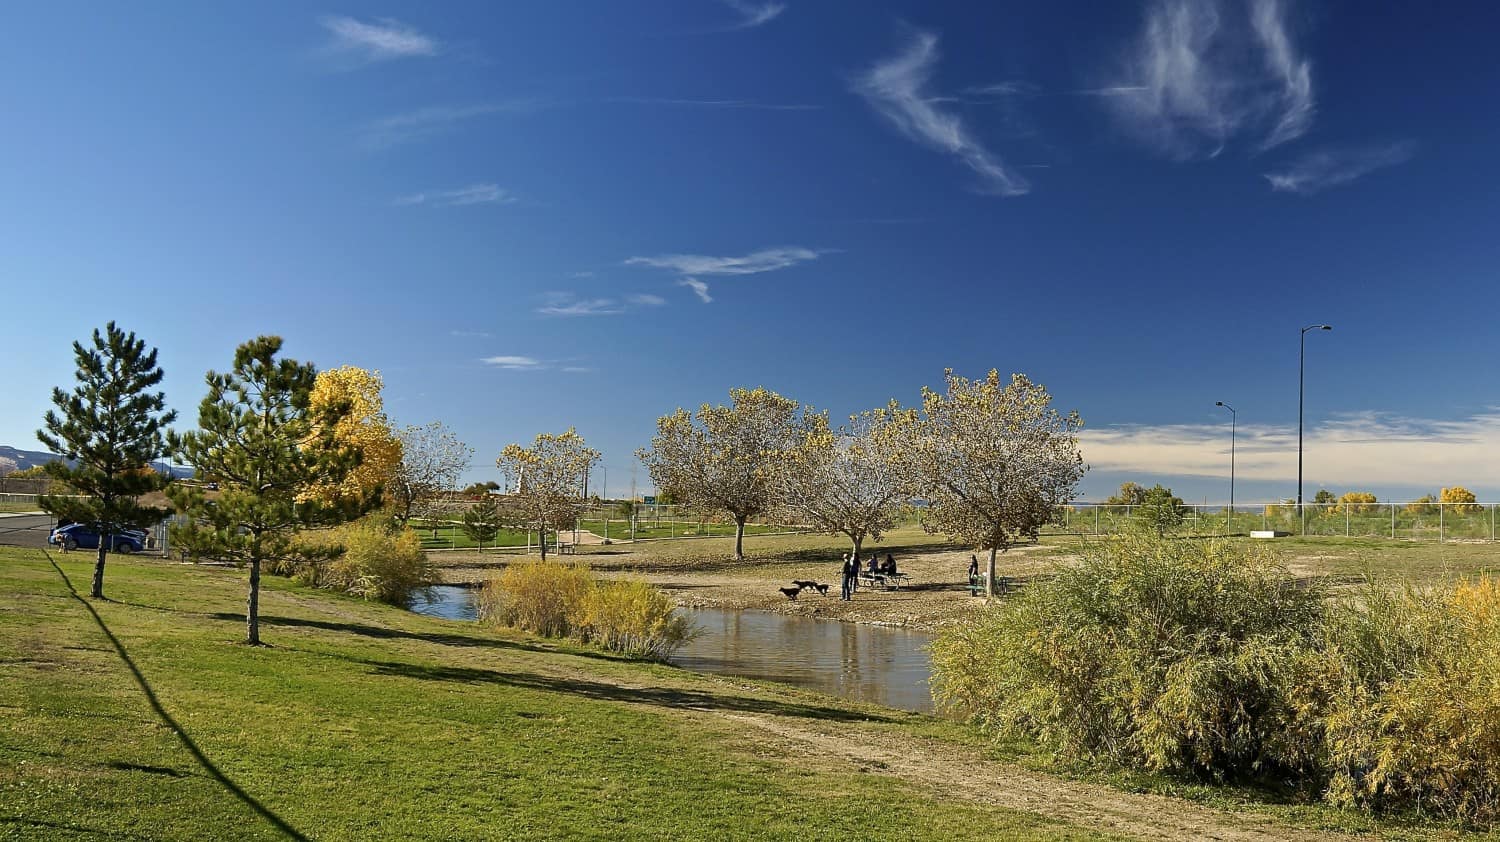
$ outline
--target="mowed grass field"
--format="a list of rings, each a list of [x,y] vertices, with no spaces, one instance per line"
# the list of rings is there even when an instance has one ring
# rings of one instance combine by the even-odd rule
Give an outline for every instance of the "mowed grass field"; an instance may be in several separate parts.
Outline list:
[[[847,704],[812,694],[710,678],[512,634],[497,633],[294,587],[268,576],[262,602],[264,649],[242,646],[243,573],[138,559],[112,559],[105,582],[109,601],[81,601],[41,551],[0,550],[0,839],[276,839],[795,838],[799,839],[1110,838],[1045,816],[978,803],[892,777],[873,778],[853,764],[809,763],[804,753],[781,751],[746,719],[832,724],[853,735],[961,731],[930,718]],[[68,555],[57,559],[75,589],[87,585],[88,560]],[[870,809],[873,792],[900,809]]]

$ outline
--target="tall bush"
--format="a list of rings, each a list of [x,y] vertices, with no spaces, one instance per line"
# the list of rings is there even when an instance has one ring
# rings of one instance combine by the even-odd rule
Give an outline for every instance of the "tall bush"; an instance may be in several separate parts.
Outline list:
[[[1339,667],[1326,716],[1326,739],[1331,778],[1327,794],[1331,802],[1381,811],[1408,809],[1482,824],[1500,819],[1500,587],[1492,580],[1485,579],[1442,590],[1392,589],[1376,585],[1338,607],[1337,621],[1330,626],[1330,661]]]
[[[1136,534],[1085,545],[1080,563],[1029,589],[1006,607],[983,612],[940,633],[933,647],[935,696],[945,708],[973,718],[994,732],[1035,738],[1067,757],[1106,757],[1126,766],[1223,778],[1302,768],[1310,763],[1301,717],[1282,688],[1295,682],[1305,652],[1322,631],[1322,592],[1299,584],[1267,552],[1219,541],[1181,541]]]
[[[653,660],[665,660],[695,635],[690,622],[676,611],[674,602],[664,593],[648,583],[638,580],[619,580],[596,584],[583,602],[578,622],[583,638],[608,650]]]
[[[614,652],[655,660],[664,660],[696,635],[691,623],[677,612],[671,599],[654,586],[639,580],[596,581],[588,567],[581,562],[527,561],[512,565],[481,588],[480,618],[489,623],[514,627],[548,637],[570,637]]]
[[[404,605],[414,592],[430,585],[436,580],[435,572],[422,549],[420,538],[411,530],[394,526],[386,518],[372,515],[357,521],[304,537],[304,543],[337,553],[328,561],[282,562],[272,572],[288,573],[304,583],[394,605]]]
[[[517,628],[547,637],[567,637],[574,633],[593,582],[588,566],[580,562],[565,563],[554,561],[524,561],[509,566],[497,577],[486,582],[480,594],[480,616],[482,620]]]

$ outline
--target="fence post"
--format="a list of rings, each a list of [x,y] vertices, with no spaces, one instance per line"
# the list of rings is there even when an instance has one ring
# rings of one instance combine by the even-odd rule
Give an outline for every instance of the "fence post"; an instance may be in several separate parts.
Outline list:
[[[1350,537],[1350,515],[1352,507],[1348,504],[1345,504],[1346,516],[1346,538]]]
[[[1395,502],[1390,502],[1390,514],[1391,532],[1390,537],[1395,540],[1396,534],[1396,515]]]
[[[1491,542],[1495,542],[1495,515],[1496,505],[1491,505],[1491,534],[1490,538]]]
[[[1099,535],[1099,508],[1096,504],[1094,507],[1094,534],[1095,536]],[[1493,534],[1493,527],[1492,532]]]
[[[1439,516],[1440,520],[1439,525],[1439,539],[1440,543],[1444,543],[1444,504],[1440,502],[1438,503],[1439,509]]]

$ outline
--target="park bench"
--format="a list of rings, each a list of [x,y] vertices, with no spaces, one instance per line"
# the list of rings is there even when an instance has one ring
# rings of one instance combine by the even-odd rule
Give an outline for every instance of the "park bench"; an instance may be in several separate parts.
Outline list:
[[[575,554],[576,548],[576,544],[567,542],[559,542],[557,545],[557,550],[559,554]]]

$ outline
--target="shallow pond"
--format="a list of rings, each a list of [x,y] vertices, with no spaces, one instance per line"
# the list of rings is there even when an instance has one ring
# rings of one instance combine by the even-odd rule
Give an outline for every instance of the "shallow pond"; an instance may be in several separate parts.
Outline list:
[[[702,631],[699,637],[677,652],[671,662],[688,670],[775,681],[905,710],[932,711],[932,703],[928,682],[931,666],[926,648],[932,637],[928,633],[888,627],[829,621],[766,612],[699,609],[685,612]],[[415,600],[411,607],[415,612],[456,620],[475,620],[477,613],[474,590],[453,586],[434,587],[434,601]]]

